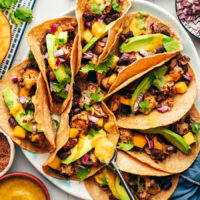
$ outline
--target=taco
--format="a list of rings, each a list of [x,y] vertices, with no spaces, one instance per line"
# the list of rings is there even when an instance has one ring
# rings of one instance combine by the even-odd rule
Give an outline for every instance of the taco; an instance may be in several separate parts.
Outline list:
[[[178,121],[168,126],[164,127],[160,127],[142,130],[119,129],[120,133],[120,138],[118,144],[119,148],[123,150],[128,154],[142,162],[147,164],[157,169],[170,173],[179,173],[189,168],[196,158],[200,150],[200,145],[198,142],[199,137],[200,119],[200,115],[194,105],[191,110],[183,117]]]
[[[91,59],[93,64],[98,64],[107,57],[116,39],[120,32],[120,28],[123,21],[124,16],[127,12],[131,5],[130,0],[122,0],[124,1],[118,0],[78,0],[77,5],[76,14],[78,22],[79,28],[79,35],[78,58],[78,65],[76,71],[77,73],[85,62],[85,60]]]
[[[0,126],[3,131],[11,137],[11,139],[23,148],[33,152],[42,153],[52,151],[55,147],[54,134],[52,125],[52,121],[48,105],[48,98],[44,81],[41,75],[38,67],[35,61],[25,60],[10,70],[5,74],[3,78],[0,82],[0,109],[1,115]]]
[[[27,39],[31,50],[32,51],[41,71],[42,74],[45,81],[48,93],[51,112],[57,114],[61,114],[65,109],[72,95],[72,90],[74,73],[76,64],[77,48],[78,38],[77,34],[78,30],[76,18],[64,17],[47,21],[31,29],[27,35]]]
[[[61,119],[57,135],[56,143],[57,147],[55,151],[50,156],[46,163],[43,166],[44,172],[50,175],[61,178],[79,178],[81,182],[85,178],[93,174],[102,167],[99,161],[108,162],[112,156],[119,137],[119,134],[114,115],[109,110],[103,102],[100,102],[103,98],[98,88],[95,84],[81,81],[77,82],[74,88],[73,102],[71,102],[69,107],[65,110],[61,116]]]
[[[178,175],[157,177],[153,176],[142,176],[136,175],[129,173],[123,172],[124,177],[134,195],[136,200],[167,200],[173,193],[178,183]],[[89,178],[85,180],[85,184],[86,188],[91,196],[93,200],[118,200],[116,199],[123,200],[129,200],[128,193],[127,195],[125,188],[121,184],[119,179],[115,173],[108,168],[105,167],[94,176]]]
[[[105,98],[110,109],[117,116],[117,123],[121,128],[136,129],[145,129],[168,125],[182,118],[191,108],[195,100],[197,92],[197,86],[194,73],[188,62],[189,62],[189,58],[180,54],[163,65],[152,70],[153,67],[147,71],[149,73],[144,72],[132,77],[132,82],[127,86],[121,85],[111,93],[106,96]]]
[[[83,54],[82,65],[80,71],[84,74],[94,71],[98,73],[99,77],[99,83],[103,89],[109,93],[111,92],[123,83],[127,85],[130,83],[130,79],[136,75],[140,73],[156,67],[161,65],[173,57],[179,52],[183,50],[182,44],[180,40],[170,27],[158,18],[146,13],[136,12],[138,13],[132,13],[124,17],[123,24],[117,39],[113,44],[110,49],[110,50],[105,58],[101,60],[101,63],[96,64],[92,61],[95,59],[95,53],[91,51]]]

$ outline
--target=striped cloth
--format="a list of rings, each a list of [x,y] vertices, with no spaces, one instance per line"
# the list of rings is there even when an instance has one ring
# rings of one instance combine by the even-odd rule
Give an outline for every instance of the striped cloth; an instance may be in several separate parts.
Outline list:
[[[14,24],[12,24],[8,11],[4,11],[4,13],[7,17],[8,18],[11,25],[11,28],[12,36],[10,48],[7,54],[7,55],[3,61],[0,65],[0,80],[6,72],[11,68],[16,53],[22,37],[26,27],[27,23],[22,23],[22,24],[21,28]],[[19,0],[17,1],[19,2],[11,7],[15,10],[22,6],[29,7],[27,8],[33,9],[34,5],[36,0]]]

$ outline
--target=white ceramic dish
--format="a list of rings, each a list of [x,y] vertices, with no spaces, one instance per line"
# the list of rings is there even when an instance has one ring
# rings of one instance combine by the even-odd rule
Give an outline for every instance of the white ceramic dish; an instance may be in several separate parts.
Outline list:
[[[198,85],[200,84],[200,79],[199,60],[198,55],[193,43],[185,30],[181,25],[176,19],[176,18],[163,9],[149,2],[141,0],[135,0],[134,3],[134,8],[133,5],[129,12],[140,11],[148,12],[149,13],[160,18],[161,19],[171,26],[175,32],[179,35],[184,45],[184,49],[183,54],[185,54],[191,58],[191,66],[193,67],[196,74]],[[27,158],[37,170],[56,186],[63,190],[64,191],[72,195],[82,199],[91,200],[91,198],[85,188],[83,183],[80,183],[76,181],[72,181],[60,180],[46,175],[42,170],[42,165],[47,159],[49,154],[37,154],[24,150],[22,150]],[[75,9],[71,9],[63,13],[59,16],[75,16]],[[199,94],[197,99],[196,104],[199,110],[200,110],[200,99]]]
[[[8,142],[10,146],[10,159],[8,164],[6,168],[1,172],[0,173],[0,177],[7,173],[7,172],[11,167],[13,163],[15,156],[15,147],[13,142],[9,136],[5,134],[5,132],[1,129],[0,128],[0,132],[6,137]]]

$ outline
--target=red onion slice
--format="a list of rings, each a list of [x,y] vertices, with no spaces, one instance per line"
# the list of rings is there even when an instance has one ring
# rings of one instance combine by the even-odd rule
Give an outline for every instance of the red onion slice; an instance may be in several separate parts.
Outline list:
[[[70,84],[67,84],[65,87],[65,91],[67,91],[68,92],[70,88]]]
[[[53,89],[53,82],[50,82],[50,92],[51,92],[55,91]]]
[[[99,119],[99,118],[89,115],[88,116],[89,121],[94,122],[92,123],[96,123]]]
[[[192,76],[187,73],[186,73],[182,75],[186,80],[192,81]]]
[[[163,113],[167,112],[171,110],[169,106],[164,106],[160,108],[157,108],[157,111]]]
[[[50,30],[51,34],[53,34],[57,31],[58,27],[58,24],[53,24],[51,28],[51,32]]]
[[[13,76],[11,79],[13,83],[18,83],[18,77],[17,76]]]
[[[32,128],[32,133],[35,134],[37,133],[37,129],[36,125],[33,125]]]
[[[148,52],[144,50],[140,50],[139,54],[140,52],[140,56],[141,54],[143,57],[147,57],[152,56],[152,53]]]
[[[60,49],[54,52],[54,54],[55,57],[60,57],[64,56],[65,53],[64,53],[63,49]]]
[[[147,135],[145,135],[145,137],[148,143],[149,149],[153,149],[154,147],[154,143],[152,139],[149,139],[151,138]]]
[[[143,96],[145,96],[141,93],[138,97],[134,106],[133,111],[136,112],[138,111],[140,102],[143,100]]]
[[[28,103],[29,101],[26,97],[22,96],[21,96],[17,99],[20,104]]]
[[[61,62],[60,59],[57,59],[56,62],[56,66],[59,66]]]

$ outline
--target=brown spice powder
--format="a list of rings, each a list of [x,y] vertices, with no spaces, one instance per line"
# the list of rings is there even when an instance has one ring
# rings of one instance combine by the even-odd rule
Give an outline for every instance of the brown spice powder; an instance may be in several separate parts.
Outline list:
[[[8,142],[6,137],[0,132],[0,172],[2,172],[7,166],[9,162],[10,158],[10,146]]]

